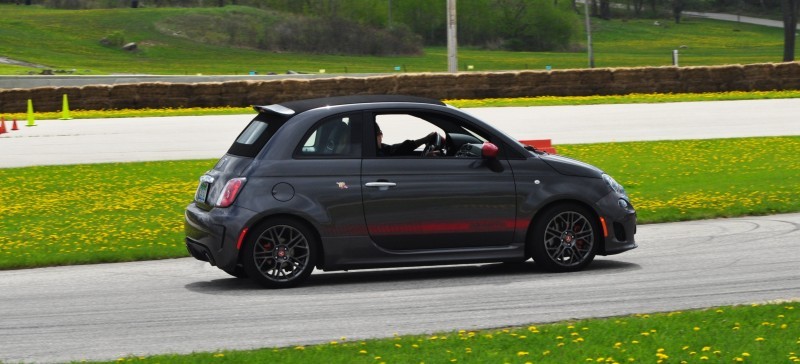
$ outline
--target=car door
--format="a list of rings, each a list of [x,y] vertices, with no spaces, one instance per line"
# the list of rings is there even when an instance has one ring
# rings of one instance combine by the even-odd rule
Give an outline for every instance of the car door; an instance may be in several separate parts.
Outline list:
[[[369,234],[374,243],[384,249],[395,251],[431,249],[471,248],[511,244],[515,228],[515,186],[512,172],[506,160],[489,160],[479,157],[457,157],[452,153],[446,156],[424,157],[417,152],[409,155],[391,156],[377,156],[377,139],[375,144],[365,150],[366,154],[362,164],[362,189],[364,212]],[[365,135],[375,135],[378,126],[383,133],[394,134],[387,144],[420,138],[433,131],[447,135],[464,126],[463,121],[439,114],[412,114],[398,111],[393,113],[372,113],[367,118]]]

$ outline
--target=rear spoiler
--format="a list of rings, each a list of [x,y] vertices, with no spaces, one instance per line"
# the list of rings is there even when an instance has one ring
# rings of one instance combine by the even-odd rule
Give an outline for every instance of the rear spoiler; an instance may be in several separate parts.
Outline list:
[[[260,113],[271,113],[280,115],[285,116],[290,116],[296,113],[295,111],[281,105],[275,104],[270,105],[254,105],[253,108]]]

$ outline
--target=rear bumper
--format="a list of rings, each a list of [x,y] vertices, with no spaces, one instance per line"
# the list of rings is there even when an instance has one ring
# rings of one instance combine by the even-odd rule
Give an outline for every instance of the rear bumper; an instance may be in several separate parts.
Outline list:
[[[230,210],[220,211],[215,210],[207,211],[200,209],[193,203],[186,207],[184,226],[186,248],[191,255],[198,260],[205,261],[226,271],[233,271],[238,263],[238,252],[236,245],[238,234],[241,229],[236,223],[236,219],[231,219]]]

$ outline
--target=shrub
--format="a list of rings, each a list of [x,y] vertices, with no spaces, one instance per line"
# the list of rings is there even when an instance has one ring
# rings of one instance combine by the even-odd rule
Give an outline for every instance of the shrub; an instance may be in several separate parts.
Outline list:
[[[127,43],[125,41],[125,36],[123,31],[114,31],[102,39],[101,39],[100,43],[105,46],[112,47],[120,47]]]
[[[323,19],[300,17],[284,21],[273,28],[267,29],[265,36],[269,49],[275,51],[283,51],[328,54],[377,55],[420,54],[422,49],[421,38],[412,32],[405,26],[396,26],[388,30],[371,28],[342,18],[327,18]]]

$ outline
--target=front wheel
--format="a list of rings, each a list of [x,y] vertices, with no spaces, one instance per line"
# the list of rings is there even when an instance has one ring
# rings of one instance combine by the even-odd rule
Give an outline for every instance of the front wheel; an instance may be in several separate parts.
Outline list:
[[[274,219],[258,226],[248,238],[243,248],[242,263],[247,275],[263,286],[270,288],[285,288],[297,286],[309,276],[313,270],[316,260],[316,238],[307,227],[290,219]]]
[[[547,209],[534,224],[532,235],[528,237],[530,252],[537,264],[541,264],[546,270],[557,272],[577,271],[583,269],[594,259],[601,236],[599,225],[591,211],[584,207],[576,204],[561,204]]]

